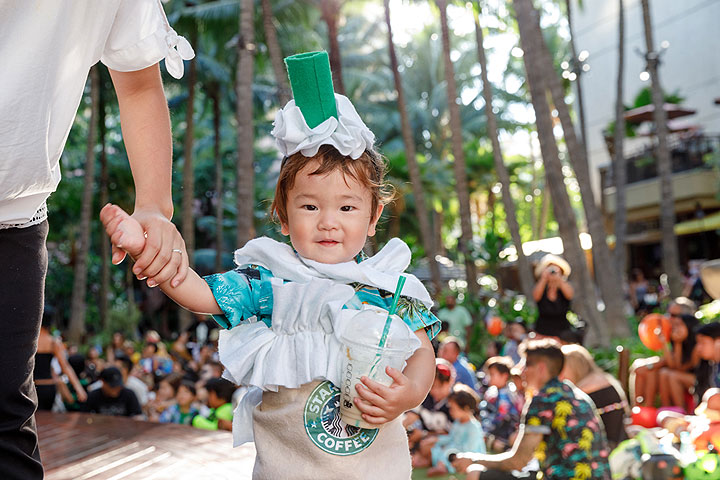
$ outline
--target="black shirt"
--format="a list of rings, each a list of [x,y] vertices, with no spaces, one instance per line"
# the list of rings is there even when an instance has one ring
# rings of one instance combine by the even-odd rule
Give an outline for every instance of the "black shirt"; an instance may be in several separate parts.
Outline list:
[[[541,298],[537,303],[538,311],[538,318],[535,327],[536,333],[548,336],[560,336],[563,332],[571,329],[571,326],[566,317],[570,307],[570,302],[558,287],[557,292],[557,298],[553,301],[549,300],[547,296],[547,286]]]
[[[87,412],[109,415],[120,416],[133,416],[143,414],[135,393],[124,387],[117,398],[106,397],[101,388],[90,392],[84,409]]]

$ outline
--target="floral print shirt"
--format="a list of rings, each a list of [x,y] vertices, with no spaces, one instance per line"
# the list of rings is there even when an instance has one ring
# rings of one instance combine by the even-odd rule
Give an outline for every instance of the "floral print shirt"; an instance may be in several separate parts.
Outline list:
[[[608,480],[612,478],[608,461],[609,449],[603,425],[591,399],[577,388],[554,377],[534,396],[526,409],[523,420],[525,432],[543,434],[543,439],[534,452],[540,464],[546,480]]]

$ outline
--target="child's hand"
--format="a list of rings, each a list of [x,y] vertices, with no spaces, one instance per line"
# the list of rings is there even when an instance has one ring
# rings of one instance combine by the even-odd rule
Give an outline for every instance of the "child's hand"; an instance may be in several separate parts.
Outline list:
[[[143,229],[139,222],[129,216],[126,212],[116,205],[108,204],[100,211],[100,218],[113,245],[113,250],[121,249],[128,253],[131,257],[135,258],[141,254],[145,246],[145,239]],[[113,264],[118,264],[123,260],[125,256],[124,252],[114,250],[112,258]]]
[[[387,366],[386,373],[394,380],[391,386],[386,386],[365,376],[361,377],[362,384],[355,385],[359,396],[355,400],[356,405],[362,413],[362,417],[366,422],[380,426],[393,420],[406,411],[416,406],[411,399],[415,397],[415,384],[399,370]]]

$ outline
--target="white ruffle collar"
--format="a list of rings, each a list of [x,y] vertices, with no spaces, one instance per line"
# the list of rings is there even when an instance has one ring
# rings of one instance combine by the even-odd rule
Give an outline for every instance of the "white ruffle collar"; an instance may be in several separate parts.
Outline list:
[[[242,248],[235,251],[234,259],[237,265],[257,264],[270,270],[274,276],[290,281],[306,283],[313,279],[328,279],[345,284],[358,283],[378,288],[394,293],[401,273],[407,279],[402,291],[403,296],[419,300],[429,308],[434,304],[423,283],[413,275],[408,273],[403,273],[410,263],[411,252],[407,244],[398,238],[393,238],[375,255],[359,263],[351,262],[336,264],[326,264],[302,258],[289,246],[267,237],[260,237],[250,241]]]
[[[332,145],[343,155],[356,159],[367,149],[372,149],[376,137],[364,123],[348,98],[339,94],[335,94],[338,118],[330,117],[314,128],[308,126],[300,109],[295,104],[295,100],[290,100],[275,116],[274,127],[271,133],[275,138],[279,150],[286,157],[299,152],[308,158],[316,155],[321,145]]]

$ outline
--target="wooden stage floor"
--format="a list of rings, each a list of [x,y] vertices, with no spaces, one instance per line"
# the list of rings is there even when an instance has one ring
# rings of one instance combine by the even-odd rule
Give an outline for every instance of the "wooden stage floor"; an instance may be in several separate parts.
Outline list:
[[[141,480],[179,480],[190,479],[197,480],[250,479],[255,457],[254,444],[248,444],[233,449],[231,432],[217,432],[201,430],[186,426],[135,421],[127,418],[77,413],[59,414],[39,411],[36,415],[38,430],[40,451],[48,480],[118,480],[122,479]]]

